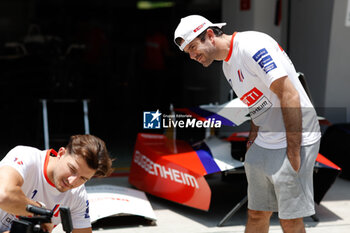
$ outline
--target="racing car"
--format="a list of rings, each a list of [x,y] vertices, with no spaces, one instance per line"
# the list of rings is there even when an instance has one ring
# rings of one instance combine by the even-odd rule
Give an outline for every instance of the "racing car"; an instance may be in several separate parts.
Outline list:
[[[174,136],[152,133],[138,133],[136,141],[129,176],[129,183],[139,189],[147,193],[184,205],[205,211],[209,210],[211,199],[211,189],[206,179],[208,175],[216,173],[244,173],[244,163],[245,147],[249,132],[235,132],[226,137],[219,137],[214,134],[209,134],[203,139],[193,143],[185,140],[178,139]],[[218,106],[204,105],[199,108],[177,109],[177,111],[184,113],[200,121],[208,121],[208,119],[219,119],[229,126],[237,126],[249,120],[247,116],[247,111],[241,104],[239,100],[234,99],[223,105]],[[314,171],[314,188],[315,202],[319,204],[328,190],[332,185],[340,172],[341,168],[321,154],[318,154],[315,164]],[[174,112],[169,116],[174,117],[178,116]],[[325,119],[320,119],[321,123]]]

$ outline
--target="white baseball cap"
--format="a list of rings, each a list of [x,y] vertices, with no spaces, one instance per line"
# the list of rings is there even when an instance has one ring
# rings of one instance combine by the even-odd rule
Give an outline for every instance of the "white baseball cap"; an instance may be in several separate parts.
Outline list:
[[[181,19],[181,20],[175,31],[174,36],[174,41],[178,46],[182,52],[186,45],[187,45],[205,30],[209,27],[215,26],[221,28],[221,27],[226,25],[226,23],[220,23],[214,24],[207,19],[199,15],[191,15]],[[178,38],[181,38],[185,41],[179,47],[175,40]]]

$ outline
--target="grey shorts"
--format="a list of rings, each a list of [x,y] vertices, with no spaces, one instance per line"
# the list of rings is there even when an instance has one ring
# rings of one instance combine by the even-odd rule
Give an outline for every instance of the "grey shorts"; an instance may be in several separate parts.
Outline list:
[[[319,148],[319,142],[311,145],[301,147],[301,169],[297,172],[293,169],[286,155],[286,148],[280,149],[268,149],[260,147],[254,143],[247,152],[244,165],[248,182],[248,208],[252,210],[269,211],[278,212],[279,219],[294,219],[313,215],[315,213],[314,206],[313,179],[313,169]]]

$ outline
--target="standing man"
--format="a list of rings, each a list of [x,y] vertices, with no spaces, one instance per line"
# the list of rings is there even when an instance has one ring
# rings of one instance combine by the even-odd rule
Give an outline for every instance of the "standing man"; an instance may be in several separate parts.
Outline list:
[[[227,23],[214,24],[202,16],[192,15],[182,19],[175,32],[174,39],[175,43],[192,58],[207,68],[214,60],[223,61],[223,70],[227,80],[239,98],[248,106],[251,118],[251,130],[248,141],[245,162],[245,169],[248,182],[248,216],[245,233],[261,232],[268,232],[270,218],[273,212],[278,211],[281,226],[285,233],[300,233],[305,232],[303,217],[315,214],[313,196],[313,166],[318,153],[320,136],[319,126],[316,113],[309,98],[298,79],[298,74],[289,58],[276,41],[266,34],[252,31],[246,32],[236,32],[232,35],[225,35],[221,29]]]
[[[53,210],[54,214],[52,220],[52,224],[46,224],[43,226],[44,230],[51,232],[54,226],[60,223],[59,210],[60,205],[70,207],[72,218],[73,228],[73,233],[92,233],[89,212],[89,204],[86,191],[83,184],[94,176],[102,177],[110,175],[112,162],[110,158],[104,142],[100,139],[91,135],[76,135],[71,137],[69,143],[65,148],[61,147],[58,152],[51,150],[42,151],[32,147],[24,146],[18,146],[11,150],[0,163],[0,232],[6,231],[10,230],[12,221],[18,216],[27,216],[32,214],[25,210],[28,204]]]

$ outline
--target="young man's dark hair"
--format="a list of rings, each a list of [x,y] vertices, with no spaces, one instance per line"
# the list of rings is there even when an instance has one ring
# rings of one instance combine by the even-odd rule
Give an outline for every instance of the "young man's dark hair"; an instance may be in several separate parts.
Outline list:
[[[109,156],[105,143],[99,138],[95,136],[91,135],[75,135],[71,136],[66,149],[69,154],[74,154],[78,156],[82,156],[87,163],[90,168],[96,170],[95,176],[102,177],[110,175],[112,171],[111,167],[112,161]]]

